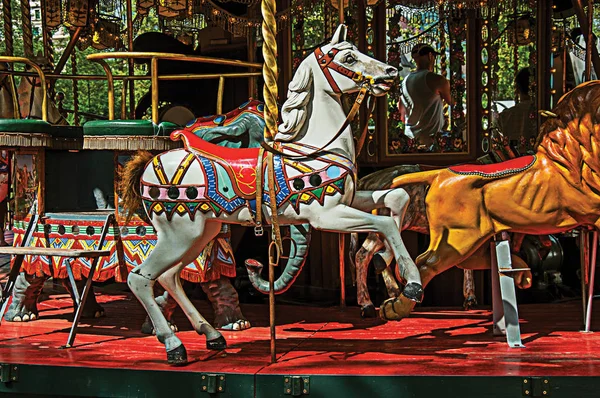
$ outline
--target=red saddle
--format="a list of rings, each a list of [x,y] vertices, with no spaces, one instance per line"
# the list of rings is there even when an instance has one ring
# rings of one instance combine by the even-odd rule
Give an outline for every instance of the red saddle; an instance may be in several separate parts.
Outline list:
[[[465,175],[477,175],[490,178],[499,177],[515,174],[526,170],[535,164],[536,158],[533,154],[498,163],[490,164],[469,164],[452,166],[448,169],[455,173]]]
[[[229,148],[213,144],[198,137],[190,131],[186,130],[176,130],[171,133],[170,137],[172,141],[182,140],[186,149],[199,152],[205,157],[221,165],[227,172],[235,189],[238,196],[249,200],[255,198],[256,192],[256,171],[258,163],[259,148],[245,148],[241,149]]]

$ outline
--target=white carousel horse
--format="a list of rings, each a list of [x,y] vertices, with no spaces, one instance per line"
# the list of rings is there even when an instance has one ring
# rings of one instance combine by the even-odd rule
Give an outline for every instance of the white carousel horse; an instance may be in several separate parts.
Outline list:
[[[175,131],[172,136],[184,140],[187,148],[174,150],[155,156],[140,154],[126,165],[122,195],[126,210],[132,212],[141,200],[158,235],[157,245],[147,259],[129,274],[128,284],[145,308],[154,325],[157,337],[166,347],[168,363],[181,364],[187,361],[185,347],[169,326],[154,298],[153,285],[157,279],[181,307],[197,332],[206,336],[207,348],[219,350],[226,348],[225,338],[204,319],[184,293],[179,278],[179,270],[192,261],[219,232],[222,223],[256,225],[255,208],[262,210],[268,224],[272,221],[270,195],[275,196],[279,223],[283,225],[298,225],[307,222],[316,229],[337,232],[377,232],[384,236],[393,251],[400,270],[400,275],[407,283],[402,294],[409,300],[420,301],[423,294],[418,271],[402,241],[397,224],[409,198],[404,190],[355,191],[356,172],[353,136],[340,101],[341,94],[357,92],[381,96],[387,92],[398,73],[397,69],[360,53],[357,48],[345,41],[346,28],[341,24],[330,43],[318,48],[302,62],[289,86],[288,97],[282,108],[282,123],[274,140],[281,142],[281,150],[268,162],[263,162],[258,149],[225,149],[200,140],[187,130]],[[275,285],[293,282],[299,269],[289,270],[289,261]],[[273,164],[273,184],[263,183],[256,173],[267,176],[270,171],[264,163]],[[371,215],[372,209],[388,207],[396,217]],[[256,198],[265,206],[256,206]]]
[[[22,118],[42,119],[42,106],[43,92],[39,78],[34,76],[22,76],[17,90],[18,94],[19,106]],[[48,101],[48,123],[55,125],[68,125],[67,121],[60,112],[54,101],[50,97],[47,93]],[[48,70],[51,66],[43,56],[38,55],[32,59],[35,62],[44,70]],[[32,71],[28,69],[27,71]]]

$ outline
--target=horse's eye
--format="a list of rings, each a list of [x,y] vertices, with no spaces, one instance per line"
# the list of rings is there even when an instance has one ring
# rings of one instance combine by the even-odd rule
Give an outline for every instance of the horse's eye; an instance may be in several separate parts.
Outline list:
[[[347,54],[344,60],[344,62],[351,65],[352,64],[356,62],[356,58],[351,54]]]

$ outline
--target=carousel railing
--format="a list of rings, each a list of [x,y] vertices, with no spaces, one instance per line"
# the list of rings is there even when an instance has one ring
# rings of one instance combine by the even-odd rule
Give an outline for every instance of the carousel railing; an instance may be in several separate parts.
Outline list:
[[[6,56],[0,56],[0,62],[11,64],[19,63],[29,66],[35,70],[35,73],[26,73],[27,75],[39,77],[41,83],[41,87],[43,92],[42,103],[42,120],[48,122],[48,112],[47,89],[47,76],[40,66],[35,63],[27,58],[22,57]],[[12,94],[13,100],[13,104],[15,105],[15,109],[18,109],[18,99],[16,98],[16,94],[13,90]],[[15,76],[13,75],[26,74],[13,71],[7,71],[4,73]]]
[[[198,74],[189,74],[159,75],[158,60],[180,61],[242,67],[261,70],[263,65],[259,63],[202,56],[193,56],[178,54],[151,52],[111,52],[109,53],[100,53],[88,55],[87,59],[99,63],[103,68],[107,76],[109,94],[108,95],[109,120],[114,120],[114,107],[115,103],[114,84],[114,80],[118,77],[113,75],[112,71],[106,60],[109,59],[150,59],[150,76],[117,76],[122,80],[151,80],[151,86],[152,114],[151,116],[152,122],[158,124],[159,120],[159,93],[158,82],[161,80],[180,80],[219,79],[217,95],[217,114],[222,114],[222,105],[224,90],[225,79],[230,78],[241,78],[258,77],[262,76],[262,72],[250,72]]]

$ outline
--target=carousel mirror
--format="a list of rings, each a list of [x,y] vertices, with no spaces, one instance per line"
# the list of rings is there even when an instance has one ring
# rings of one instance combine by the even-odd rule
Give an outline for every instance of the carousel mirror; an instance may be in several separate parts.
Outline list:
[[[459,154],[468,152],[469,148],[466,119],[466,69],[465,64],[466,42],[466,19],[459,14],[455,17],[444,11],[444,6],[430,6],[426,9],[409,7],[395,2],[389,2],[387,10],[387,62],[401,69],[399,87],[388,95],[387,124],[387,133],[385,137],[385,156],[394,157],[410,154],[425,154],[446,153]],[[423,93],[432,93],[432,89],[440,95],[423,95]],[[487,55],[482,53],[482,59],[487,60]]]

